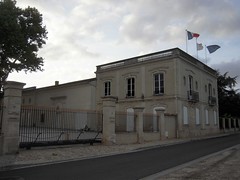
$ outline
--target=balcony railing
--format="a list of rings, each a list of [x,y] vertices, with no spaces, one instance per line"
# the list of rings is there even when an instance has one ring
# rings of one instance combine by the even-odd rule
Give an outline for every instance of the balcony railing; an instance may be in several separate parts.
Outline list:
[[[208,103],[211,107],[212,106],[216,105],[216,97],[211,96],[210,95],[208,99]]]
[[[195,103],[199,101],[199,93],[191,90],[189,91],[188,92],[188,101],[192,102],[196,102]]]

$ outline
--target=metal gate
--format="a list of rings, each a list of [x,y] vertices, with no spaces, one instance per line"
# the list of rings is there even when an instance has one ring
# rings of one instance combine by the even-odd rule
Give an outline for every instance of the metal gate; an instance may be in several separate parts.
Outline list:
[[[102,114],[96,111],[83,111],[67,109],[62,109],[54,107],[46,107],[26,106],[22,106],[21,110],[20,123],[20,127],[19,131],[20,135],[20,148],[27,147],[49,145],[69,144],[82,143],[90,143],[101,142],[102,132]]]

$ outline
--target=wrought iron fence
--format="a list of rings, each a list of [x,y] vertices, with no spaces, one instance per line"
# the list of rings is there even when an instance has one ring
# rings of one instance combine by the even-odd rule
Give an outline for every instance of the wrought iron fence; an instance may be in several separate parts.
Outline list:
[[[115,117],[115,131],[118,132],[135,132],[136,130],[136,118],[134,113],[124,112],[116,112]]]
[[[143,131],[146,132],[158,132],[159,130],[159,128],[157,116],[156,114],[144,113],[143,116]]]
[[[96,142],[101,140],[102,124],[102,114],[96,111],[84,111],[68,109],[61,109],[53,107],[46,107],[26,106],[22,106],[21,110],[20,123],[20,131],[19,129],[20,137],[20,147],[32,146],[43,145],[56,144],[60,144],[79,143]]]
[[[1,103],[0,105],[0,134],[2,133],[2,129],[3,115],[3,109],[4,107]]]

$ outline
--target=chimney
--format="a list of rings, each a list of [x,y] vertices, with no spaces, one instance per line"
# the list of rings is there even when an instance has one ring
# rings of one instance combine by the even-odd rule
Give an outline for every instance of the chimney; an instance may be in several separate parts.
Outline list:
[[[55,86],[58,86],[59,85],[59,81],[55,81]]]

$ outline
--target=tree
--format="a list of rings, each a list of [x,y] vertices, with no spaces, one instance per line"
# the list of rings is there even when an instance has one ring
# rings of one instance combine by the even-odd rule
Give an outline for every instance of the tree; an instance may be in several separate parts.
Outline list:
[[[237,75],[236,77],[232,77],[228,76],[228,72],[224,73],[226,74],[221,75],[218,72],[218,80],[217,78],[218,84],[218,90],[219,108],[219,114],[221,117],[226,116],[236,117],[240,117],[240,95],[238,92],[238,90],[235,90],[234,87],[236,86],[237,82],[236,83]]]
[[[4,82],[6,81],[9,74],[14,71],[18,72],[22,70],[26,72],[30,72],[39,70],[42,71],[43,62],[43,58],[38,56],[37,52],[46,42],[47,36],[47,32],[46,28],[42,23],[42,16],[36,8],[28,7],[23,9],[16,7],[16,0],[4,0],[0,2],[0,91],[2,90]]]

